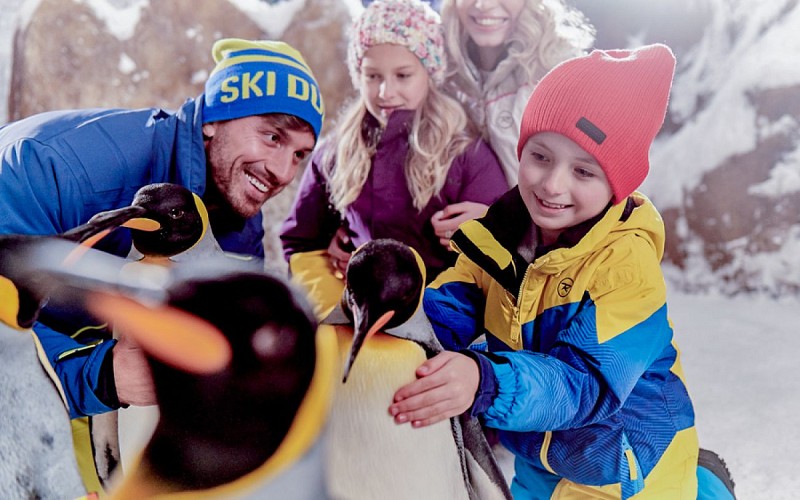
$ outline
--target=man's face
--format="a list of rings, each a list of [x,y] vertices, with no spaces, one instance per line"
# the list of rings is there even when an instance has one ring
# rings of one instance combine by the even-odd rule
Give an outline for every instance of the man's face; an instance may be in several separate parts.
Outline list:
[[[288,129],[281,126],[274,116],[256,115],[225,121],[207,123],[203,125],[207,162],[211,179],[217,189],[237,214],[243,217],[251,217],[257,214],[266,201],[277,194],[293,180],[300,164],[311,152],[315,144],[315,138],[310,126],[306,129]]]

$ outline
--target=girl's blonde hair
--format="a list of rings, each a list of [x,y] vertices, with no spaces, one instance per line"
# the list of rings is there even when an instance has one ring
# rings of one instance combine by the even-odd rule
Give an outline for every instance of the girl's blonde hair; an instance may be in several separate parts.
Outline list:
[[[428,95],[414,114],[409,135],[409,151],[405,161],[406,182],[415,207],[421,211],[435,195],[439,193],[444,185],[450,166],[455,158],[466,150],[477,134],[460,103],[442,91],[428,78]],[[344,108],[331,141],[336,145],[326,148],[320,168],[329,186],[330,203],[341,212],[358,197],[367,179],[382,129],[371,120],[363,95],[359,95],[352,103]]]
[[[525,0],[508,43],[506,59],[513,63],[517,71],[522,72],[525,81],[534,83],[553,67],[566,59],[580,55],[594,42],[594,31],[580,12],[564,4],[562,0]],[[479,98],[481,93],[480,83],[477,76],[470,68],[469,45],[469,36],[459,20],[454,0],[442,0],[442,20],[445,31],[445,43],[448,54],[448,80],[455,90],[473,98]]]

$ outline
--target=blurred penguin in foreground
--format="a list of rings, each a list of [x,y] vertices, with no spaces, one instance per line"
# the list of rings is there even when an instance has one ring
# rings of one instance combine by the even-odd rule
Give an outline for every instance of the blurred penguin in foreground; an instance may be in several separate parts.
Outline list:
[[[121,297],[107,296],[96,302],[95,312],[136,338],[149,355],[160,413],[158,424],[138,463],[126,472],[119,487],[112,489],[112,498],[143,498],[170,493],[187,492],[191,496],[314,499],[327,497],[322,479],[321,442],[322,428],[327,414],[335,346],[333,338],[316,336],[316,322],[306,301],[281,279],[261,272],[238,272],[205,277],[182,279],[168,288],[166,305],[152,308]],[[178,345],[176,333],[188,327],[185,343]],[[207,331],[202,340],[197,335]]]
[[[98,272],[96,264],[114,257],[103,254],[101,259],[92,259],[66,271],[54,269],[69,286],[64,292],[80,299],[87,309],[136,341],[148,356],[160,413],[154,434],[132,466],[109,490],[111,498],[144,498],[175,495],[196,498],[283,498],[300,500],[326,498],[322,469],[322,430],[327,415],[335,362],[335,338],[316,334],[317,325],[308,303],[284,279],[265,273],[254,265],[217,259],[170,268],[141,264],[165,278],[164,285],[146,287],[119,273],[121,265]]]
[[[425,267],[419,255],[408,246],[389,238],[369,241],[354,252],[346,270],[346,285],[341,304],[330,314],[321,330],[333,327],[338,337],[340,354],[344,367],[343,384],[337,389],[331,415],[327,463],[327,475],[330,492],[335,498],[362,499],[384,498],[393,499],[427,498],[458,499],[489,499],[510,498],[504,478],[496,463],[477,420],[466,416],[453,418],[423,429],[397,425],[386,411],[395,390],[415,379],[415,370],[420,363],[443,350],[419,307],[425,284]]]
[[[148,221],[152,227],[147,230],[131,228],[131,236],[133,248],[128,257],[132,261],[121,268],[122,275],[135,279],[138,273],[147,273],[147,267],[141,264],[172,266],[175,262],[207,259],[223,255],[223,251],[213,234],[206,205],[199,196],[182,185],[171,183],[154,183],[142,187],[135,193],[131,207],[137,207],[141,212],[140,219]],[[138,398],[138,405],[132,406],[125,404],[118,410],[104,413],[90,417],[89,432],[92,444],[84,443],[84,449],[90,448],[98,480],[106,488],[110,479],[120,465],[125,465],[131,456],[151,434],[158,417],[154,394],[151,401]],[[133,374],[142,381],[140,385],[149,384],[149,389],[152,394],[152,383],[149,371],[128,372],[128,376]],[[127,343],[125,335],[115,330],[112,337]]]

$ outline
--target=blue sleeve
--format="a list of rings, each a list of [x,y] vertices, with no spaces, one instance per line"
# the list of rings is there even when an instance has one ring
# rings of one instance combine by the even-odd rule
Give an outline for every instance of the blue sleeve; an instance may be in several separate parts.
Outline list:
[[[64,174],[64,169],[56,166],[62,161],[55,151],[32,140],[20,140],[4,148],[0,160],[0,214],[0,234],[57,234],[80,224],[84,206],[77,181],[74,177]],[[58,194],[54,193],[53,186],[59,186]]]
[[[502,363],[489,358],[496,385],[496,398],[481,416],[487,425],[499,429],[521,432],[563,430],[585,426],[604,420],[620,410],[633,388],[650,367],[656,367],[653,377],[664,377],[675,358],[670,344],[672,333],[666,315],[666,306],[657,310],[648,318],[624,332],[604,342],[597,342],[596,318],[598,314],[596,305],[592,304],[577,315],[566,329],[559,333],[559,340],[545,353],[529,351],[494,352],[494,358],[504,358]]]
[[[115,340],[100,341],[94,344],[83,344],[40,323],[36,323],[34,331],[39,339],[49,361],[61,382],[67,401],[70,418],[104,413],[119,408],[119,403],[116,396],[116,389],[113,383],[112,348],[116,344]]]
[[[443,272],[432,286],[426,288],[423,299],[424,310],[440,342],[446,350],[458,351],[466,348],[479,336],[483,333],[482,319],[485,300],[481,291],[476,284],[457,281],[445,283],[437,287],[436,283],[454,269],[450,268]]]

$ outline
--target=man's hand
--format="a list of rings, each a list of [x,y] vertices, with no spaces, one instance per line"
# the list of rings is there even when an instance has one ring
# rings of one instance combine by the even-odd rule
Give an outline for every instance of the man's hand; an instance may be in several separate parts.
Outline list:
[[[121,404],[125,405],[146,406],[156,404],[155,391],[149,366],[143,350],[131,339],[123,333],[112,350],[114,375],[118,398]]]
[[[445,248],[450,249],[449,245],[450,239],[460,224],[466,221],[481,217],[486,213],[488,206],[484,204],[476,202],[465,201],[453,204],[446,207],[432,216],[431,220],[436,236],[439,237],[439,241]]]
[[[480,371],[476,362],[468,356],[454,352],[443,352],[423,363],[416,371],[417,379],[401,388],[394,394],[394,402],[389,408],[389,413],[398,424],[409,422],[415,427],[423,427],[459,415],[467,410],[472,405],[480,380]]]

